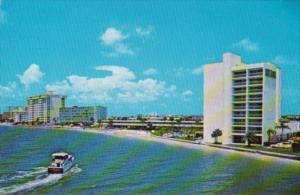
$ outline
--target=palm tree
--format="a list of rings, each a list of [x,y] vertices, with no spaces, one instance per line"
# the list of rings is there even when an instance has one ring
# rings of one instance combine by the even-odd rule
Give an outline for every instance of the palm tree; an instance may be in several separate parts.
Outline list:
[[[111,119],[108,119],[109,128],[110,127],[112,127],[113,123],[113,119],[109,118]]]
[[[180,128],[180,125],[183,119],[183,118],[180,117],[175,120],[177,124],[177,129],[179,132]]]
[[[255,135],[255,133],[251,132],[247,132],[243,138],[244,141],[247,142],[247,146],[250,147],[253,142],[254,144],[257,140],[257,139]]]
[[[211,137],[215,138],[215,143],[218,143],[218,137],[221,136],[222,136],[222,131],[219,129],[217,129],[213,131],[211,135]]]
[[[283,135],[284,129],[290,129],[288,125],[285,124],[289,122],[289,120],[284,118],[280,118],[276,124],[276,129],[281,129],[281,134],[280,141],[283,141]]]
[[[276,130],[272,128],[270,128],[267,130],[268,140],[270,144],[271,140],[271,136],[273,135],[276,135]]]

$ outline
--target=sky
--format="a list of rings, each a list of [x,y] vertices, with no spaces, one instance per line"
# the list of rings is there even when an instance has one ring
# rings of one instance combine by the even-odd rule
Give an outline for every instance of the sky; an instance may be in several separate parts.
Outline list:
[[[282,70],[282,114],[300,114],[300,1],[179,1],[124,1],[64,0],[56,1],[42,0],[0,0],[0,111],[5,111],[9,105],[26,105],[26,96],[42,94],[48,89],[67,96],[66,105],[107,105],[109,115],[118,115],[154,114],[165,115],[172,114],[201,115],[203,110],[203,78],[202,69],[203,65],[222,61],[222,53],[231,52],[240,55],[244,63],[269,62],[275,63]]]

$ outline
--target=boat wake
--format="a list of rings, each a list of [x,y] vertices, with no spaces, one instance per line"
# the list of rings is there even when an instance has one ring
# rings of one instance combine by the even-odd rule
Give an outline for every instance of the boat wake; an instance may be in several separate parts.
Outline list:
[[[0,182],[4,180],[16,183],[18,183],[18,180],[32,177],[34,177],[34,179],[30,181],[24,182],[26,183],[15,184],[5,187],[0,188],[0,194],[7,194],[24,193],[35,189],[35,188],[56,183],[57,182],[64,177],[65,177],[71,174],[75,174],[81,172],[81,169],[77,166],[72,167],[67,173],[63,174],[48,174],[47,172],[47,168],[45,167],[40,167],[36,168],[31,171],[19,171],[13,175],[7,176],[6,177],[8,178],[2,178],[1,177]]]

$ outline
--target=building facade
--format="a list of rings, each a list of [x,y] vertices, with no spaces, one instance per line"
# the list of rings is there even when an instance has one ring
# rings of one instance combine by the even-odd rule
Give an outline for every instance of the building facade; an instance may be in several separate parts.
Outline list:
[[[274,127],[275,121],[279,119],[281,115],[281,89],[280,70],[274,64],[268,63],[245,64],[241,61],[241,57],[230,53],[225,53],[223,56],[223,62],[219,63],[204,65],[204,105],[203,109],[204,119],[204,141],[213,143],[214,139],[210,136],[215,129],[221,129],[223,134],[221,138],[223,144],[240,143],[245,143],[243,138],[247,132],[255,133],[257,144],[263,144],[268,138],[267,133],[267,129]]]
[[[106,107],[98,106],[92,106],[82,107],[74,106],[72,107],[65,107],[60,109],[59,116],[59,122],[62,123],[96,123],[100,120],[106,119],[107,114],[107,110]]]
[[[14,123],[27,122],[28,120],[28,111],[27,107],[24,108],[20,107],[16,109],[11,111],[12,113],[12,115]]]
[[[66,96],[58,95],[57,95],[52,92],[48,92],[43,95],[35,96],[28,97],[27,101],[28,105],[28,122],[33,123],[31,122],[46,123],[55,123],[58,121],[59,117],[59,109],[65,107],[65,100]]]

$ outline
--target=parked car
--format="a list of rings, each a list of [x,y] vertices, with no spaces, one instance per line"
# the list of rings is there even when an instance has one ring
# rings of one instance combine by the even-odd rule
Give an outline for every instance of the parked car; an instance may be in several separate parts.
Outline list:
[[[274,148],[291,148],[291,143],[289,142],[281,142],[283,143],[272,144],[271,147]]]

